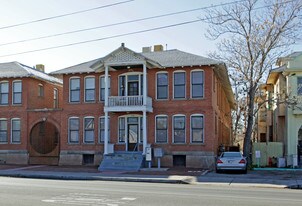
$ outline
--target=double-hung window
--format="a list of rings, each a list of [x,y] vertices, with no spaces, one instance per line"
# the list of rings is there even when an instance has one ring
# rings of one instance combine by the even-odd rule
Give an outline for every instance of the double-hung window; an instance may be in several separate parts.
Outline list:
[[[95,101],[95,78],[93,77],[86,77],[85,80],[85,102],[91,102]]]
[[[58,97],[58,89],[54,89],[53,94],[54,94],[53,101],[53,106],[54,108],[58,108],[59,103],[58,100],[59,102]]]
[[[185,97],[185,89],[186,85],[185,78],[185,72],[175,72],[174,75],[174,99],[184,99]]]
[[[125,131],[126,133],[125,126],[125,117],[120,117],[119,120],[119,141],[120,143],[124,143],[125,141],[126,134]]]
[[[99,123],[99,143],[104,143],[105,135],[105,118],[103,117],[101,117]],[[108,142],[110,138],[110,118],[108,118]]]
[[[203,135],[204,133],[203,131],[204,127],[204,123],[203,116],[201,115],[192,115],[191,118],[191,142],[194,143],[203,143],[204,141]]]
[[[297,77],[297,95],[302,95],[302,77]]]
[[[21,128],[20,119],[18,118],[14,119],[12,119],[11,124],[11,139],[12,143],[20,143],[21,141]]]
[[[94,141],[94,118],[92,117],[85,117],[84,120],[84,142],[87,143],[93,143]]]
[[[5,119],[0,119],[0,143],[6,143],[8,142],[7,125],[7,120]]]
[[[7,82],[1,82],[0,85],[0,104],[3,105],[8,105],[8,101],[9,89],[9,83]]]
[[[157,116],[156,119],[156,143],[167,143],[168,139],[168,120],[167,116]]]
[[[173,116],[173,137],[174,143],[184,143],[186,142],[185,127],[186,127],[185,120],[185,116],[183,115],[176,115],[178,116]]]
[[[203,90],[204,84],[203,76],[203,71],[192,71],[191,74],[191,97],[194,98],[202,98],[204,94]]]
[[[100,77],[100,101],[105,101],[105,76],[101,76],[103,77]],[[110,97],[110,83],[111,85],[110,77],[108,77],[108,94]]]
[[[13,84],[13,104],[21,104],[22,102],[22,82],[20,81],[14,81]]]
[[[157,99],[168,99],[168,73],[157,73]]]
[[[70,102],[79,102],[80,100],[80,78],[71,78],[70,81],[70,95],[69,93],[70,97]]]
[[[69,143],[79,143],[79,136],[80,122],[78,117],[72,117],[70,118],[69,119]]]

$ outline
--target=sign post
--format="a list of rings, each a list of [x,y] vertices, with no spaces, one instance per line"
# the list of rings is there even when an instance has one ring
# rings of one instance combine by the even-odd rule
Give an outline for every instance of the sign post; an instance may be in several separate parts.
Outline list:
[[[261,152],[257,150],[256,152],[255,150],[255,155],[257,162],[257,166],[259,169],[260,165]]]
[[[152,156],[152,151],[151,147],[146,147],[146,160],[148,163],[148,167],[151,168]]]
[[[157,158],[158,162],[157,160],[158,164],[158,168],[162,167],[161,166],[161,161],[160,163],[161,159],[160,159],[163,155],[163,149],[161,148],[154,148],[154,157],[157,157],[158,159]]]

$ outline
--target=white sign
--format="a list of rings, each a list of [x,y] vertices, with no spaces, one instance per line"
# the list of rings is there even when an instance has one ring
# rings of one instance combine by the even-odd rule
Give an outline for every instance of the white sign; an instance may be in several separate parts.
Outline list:
[[[261,155],[260,151],[255,151],[255,156],[256,158],[260,158],[261,156]]]
[[[146,147],[146,161],[152,161],[152,151],[151,147]]]

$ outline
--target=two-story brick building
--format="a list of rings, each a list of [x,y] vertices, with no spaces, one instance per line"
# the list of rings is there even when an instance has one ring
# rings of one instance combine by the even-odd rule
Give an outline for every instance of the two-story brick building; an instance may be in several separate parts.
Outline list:
[[[38,64],[36,68],[32,68],[17,62],[0,63],[0,160],[2,163],[15,164],[34,164],[38,163],[51,164],[58,164],[59,156],[59,148],[60,114],[60,110],[62,99],[62,81],[44,73],[44,66]]]
[[[144,48],[142,53],[134,52],[123,45],[104,57],[53,72],[50,74],[63,79],[63,96],[61,116],[60,145],[60,157],[59,164],[65,165],[70,164],[74,165],[89,164],[99,165],[104,155],[120,151],[139,152],[145,156],[147,146],[154,148],[162,148],[164,156],[162,157],[161,164],[168,167],[182,165],[189,167],[214,167],[214,158],[220,144],[229,145],[231,132],[231,110],[234,104],[234,99],[225,64],[211,59],[176,50],[163,51],[163,47],[159,45],[155,46],[153,52],[148,48]]]

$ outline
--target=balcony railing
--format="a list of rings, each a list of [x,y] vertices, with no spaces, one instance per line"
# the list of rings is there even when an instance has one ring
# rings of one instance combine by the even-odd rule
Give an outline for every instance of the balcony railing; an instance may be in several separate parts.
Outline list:
[[[149,112],[151,108],[152,110],[152,98],[148,97],[147,98],[147,105],[144,105],[143,102],[143,96],[109,96],[108,99],[108,108],[111,108],[108,110],[112,111],[115,110],[114,108],[124,108],[121,110],[119,109],[119,112],[120,111],[125,110],[123,111],[133,110],[130,108],[135,108],[135,110],[142,110],[142,107],[146,107]]]

